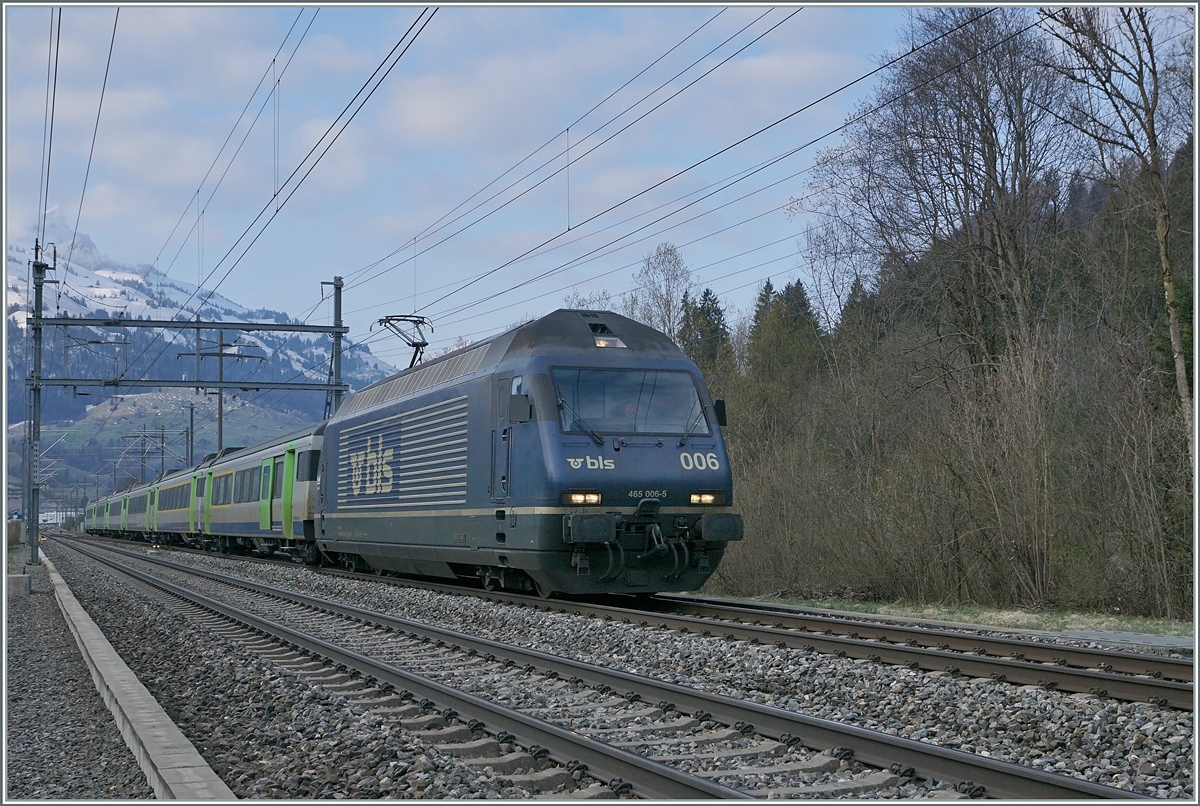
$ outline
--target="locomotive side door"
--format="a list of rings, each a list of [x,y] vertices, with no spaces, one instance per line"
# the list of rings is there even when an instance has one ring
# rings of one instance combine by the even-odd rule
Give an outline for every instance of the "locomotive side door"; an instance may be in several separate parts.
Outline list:
[[[511,380],[511,376],[497,378],[495,389],[495,407],[496,417],[493,432],[492,470],[490,490],[493,501],[503,501],[509,497],[511,489],[510,473],[511,432],[508,420],[508,408]]]

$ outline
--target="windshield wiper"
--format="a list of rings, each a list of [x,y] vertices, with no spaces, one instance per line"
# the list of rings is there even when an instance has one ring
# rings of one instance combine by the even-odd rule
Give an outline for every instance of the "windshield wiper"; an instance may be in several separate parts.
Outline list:
[[[564,398],[559,397],[557,401],[559,409],[565,408],[572,418],[574,422],[578,424],[594,438],[598,445],[604,446],[604,438],[602,437],[577,415],[571,406],[567,404]]]
[[[686,430],[679,443],[679,447],[683,447],[695,429],[704,418],[704,406],[701,404],[701,409]]]

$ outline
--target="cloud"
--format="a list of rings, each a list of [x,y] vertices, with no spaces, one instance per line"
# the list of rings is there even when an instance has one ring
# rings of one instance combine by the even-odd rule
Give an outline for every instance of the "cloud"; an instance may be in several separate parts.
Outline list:
[[[401,245],[548,140],[554,141],[523,169],[529,170],[561,149],[563,129],[718,12],[718,8],[445,7],[437,15],[222,289],[245,303],[299,311],[315,302],[319,281],[366,264]],[[194,275],[196,237],[184,238],[195,220],[195,191],[293,22],[298,9],[266,7],[123,7],[81,223],[103,251],[124,262],[151,262],[161,250],[166,264],[180,251],[177,271]],[[570,169],[571,224],[642,190],[871,67],[870,56],[890,46],[895,9],[808,8],[753,47]],[[281,83],[279,169],[285,177],[321,136],[420,12],[414,7],[323,7]],[[44,7],[9,7],[6,12],[6,227],[14,233],[37,218],[49,13]],[[67,6],[64,11],[50,202],[73,223],[87,163],[114,8]],[[417,261],[420,286],[442,284],[500,264],[566,227],[567,178],[562,174]],[[275,183],[274,106],[268,103],[205,215],[204,264],[211,268],[269,200]],[[838,124],[865,85],[605,216],[598,225],[620,220],[767,158]],[[572,156],[580,156],[584,136],[763,11],[732,7],[571,130]],[[471,291],[489,294],[536,266],[565,261],[610,237],[603,233],[505,271]],[[391,299],[412,280],[406,267],[356,291],[360,299]],[[701,262],[735,244],[768,239],[765,226],[691,249],[688,258]],[[200,197],[204,201],[267,95],[264,83]],[[759,198],[719,215],[731,222],[771,201]],[[511,191],[444,232],[449,233],[513,195]],[[715,216],[671,240],[714,226]],[[306,11],[282,58],[310,18]],[[613,236],[643,223],[644,217],[613,231]],[[563,163],[560,156],[533,181]],[[585,228],[556,245],[588,234]]]

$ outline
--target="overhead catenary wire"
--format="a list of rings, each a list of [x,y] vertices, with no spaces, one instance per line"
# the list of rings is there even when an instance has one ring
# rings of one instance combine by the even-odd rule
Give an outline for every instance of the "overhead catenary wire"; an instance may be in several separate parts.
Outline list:
[[[162,272],[156,288],[166,279],[190,238],[202,225],[202,219],[217,192],[225,180],[262,115],[267,105],[272,99],[277,97],[279,83],[305,40],[320,10],[319,8],[309,20],[308,24],[298,40],[286,62],[275,78],[272,91],[268,93],[251,123],[242,137],[209,195],[201,206],[200,193],[204,183],[208,178],[233,134],[236,132],[237,128],[261,86],[267,75],[275,68],[278,57],[301,15],[299,15],[277,50],[272,60],[271,65],[267,68],[239,117],[238,121],[234,125],[213,162],[206,173],[195,193],[197,209],[197,218],[188,232],[165,272]],[[176,229],[190,211],[190,201],[176,225]],[[156,267],[162,251],[158,255],[155,260]],[[202,237],[202,233],[197,233],[197,241]],[[276,194],[278,189],[276,184]]]
[[[594,250],[564,263],[537,276],[515,284],[507,289],[487,295],[473,302],[446,312],[442,315],[454,315],[475,305],[483,303],[530,284],[573,269],[631,247],[644,241],[659,237],[665,233],[722,210],[806,173],[812,169],[806,168],[788,175],[757,189],[691,217],[619,246],[614,245],[645,227],[611,241],[599,248],[615,247],[608,252],[598,253]],[[777,205],[722,228],[684,243],[679,246],[688,246],[764,217],[788,207],[790,203]],[[744,171],[738,172],[705,188],[704,191],[724,181],[730,183],[697,200],[701,201],[733,184],[732,180],[739,180],[764,167],[774,163],[769,160]],[[650,225],[657,223],[688,207],[691,203],[653,221]],[[638,265],[640,260],[597,276],[605,276],[618,270]],[[687,195],[666,204],[673,203],[694,194]],[[600,232],[610,229],[606,226]],[[653,209],[661,209],[665,204]]]
[[[761,35],[757,37],[755,41],[760,40],[760,38],[763,36]],[[774,27],[773,25],[771,30],[773,30],[775,27],[779,25],[777,23]],[[593,109],[600,106],[600,104],[596,104],[596,107],[593,107]],[[678,95],[678,91],[676,95],[675,93],[672,97],[676,97]],[[695,34],[696,31],[695,31],[691,33],[693,34],[691,35],[689,35],[689,37]],[[713,71],[711,70],[710,70],[705,73],[707,74]],[[655,60],[657,61],[661,60],[662,56],[661,55],[659,60]],[[667,53],[671,53],[669,49]],[[724,64],[724,61],[722,61],[721,64]],[[702,29],[696,29],[697,31]],[[610,94],[610,98],[611,96],[613,94]],[[703,28],[703,25],[700,27]],[[661,106],[661,103],[658,105]],[[744,47],[748,47],[750,46],[746,46]],[[582,117],[581,115],[581,119],[582,121]],[[686,41],[686,37],[685,40],[683,41]],[[644,72],[644,71],[645,70],[641,71]],[[625,83],[628,84],[628,82]],[[670,100],[670,98],[667,99]],[[628,128],[628,126],[625,127]],[[740,54],[740,49],[739,52]],[[733,54],[736,55],[738,54]],[[691,82],[694,83],[696,82]],[[654,107],[657,108],[659,107]],[[644,114],[643,117],[644,119]],[[319,301],[318,304],[319,306]],[[744,28],[743,30],[745,30]],[[676,47],[678,47],[677,45]],[[673,47],[672,49],[674,49]],[[742,49],[744,49],[743,47]],[[632,80],[631,78],[630,80]],[[681,89],[680,91],[682,91]],[[315,305],[314,307],[316,307]],[[794,12],[793,13],[794,15]],[[718,15],[719,17],[719,14]],[[715,17],[714,18],[715,20]],[[710,23],[710,20],[709,21]],[[751,43],[752,45],[752,42]],[[727,59],[726,60],[727,62]],[[653,64],[652,65],[653,67]],[[590,113],[590,110],[589,111]]]
[[[844,129],[862,119],[900,100],[918,89],[918,87],[909,89],[889,98],[851,118],[839,126],[812,140],[799,148],[805,148],[823,140],[835,133]],[[1036,26],[1036,22],[1018,30],[987,47],[980,49],[975,53],[946,68],[941,72],[923,82],[920,86],[924,86],[958,69],[964,65]],[[873,73],[890,66],[901,59],[950,35],[965,26],[977,21],[992,12],[989,10],[945,32],[908,52],[898,56],[877,68]],[[484,333],[497,331],[499,329],[491,329],[478,332]],[[493,298],[504,292],[500,292],[496,294],[489,295],[488,299]],[[464,310],[471,306],[462,306],[459,311]],[[760,277],[757,282],[762,282]],[[523,281],[520,285],[527,284]],[[859,79],[851,84],[863,79]],[[774,162],[778,159],[768,162]]]
[[[490,211],[475,222],[467,225],[420,252],[417,256],[425,253],[450,240],[468,229],[476,223],[483,220],[505,208],[548,181],[569,168],[569,165],[578,162],[589,155],[645,118],[689,89],[701,80],[722,66],[769,34],[785,22],[789,20],[803,9],[801,8],[794,11],[782,20],[776,23],[766,30],[744,45],[736,51],[723,59],[716,65],[709,69],[677,91],[656,105],[608,136],[603,140],[572,159],[564,166],[553,171],[529,187],[523,190],[515,196],[501,204],[495,209]],[[360,286],[377,278],[408,261],[406,260],[380,272],[373,276],[356,282],[350,287],[352,288]],[[595,215],[591,218],[587,219],[579,225],[571,228],[572,230],[595,219]],[[562,156],[561,152],[548,161],[544,165]],[[762,18],[768,12],[764,12],[764,14],[759,16],[755,21]],[[554,237],[559,237],[568,231],[566,230]],[[529,174],[527,174],[525,178],[532,175],[539,168]],[[723,45],[729,41],[732,37],[721,44]],[[750,26],[748,25],[741,30],[745,30]],[[472,209],[477,209],[478,205]],[[422,310],[425,308],[420,308],[417,310]],[[690,66],[684,70],[690,69]],[[609,125],[606,122],[605,126]],[[496,198],[494,196],[490,198]]]
[[[800,150],[810,147],[814,144],[821,141],[852,124],[857,120],[859,120],[868,115],[873,114],[886,106],[896,102],[897,101],[909,93],[902,93],[900,95],[890,98],[873,108],[865,111],[859,115],[847,121],[841,125],[812,140],[773,159],[769,160],[752,170],[743,172],[739,174],[735,174],[736,180],[728,183],[725,187],[728,187],[754,174],[767,167],[776,163],[782,159],[795,153]],[[836,90],[823,96],[800,110],[798,111],[803,111],[804,108],[808,108],[813,104],[817,103],[861,81],[865,78],[876,73],[880,70],[885,69],[900,60],[907,57],[913,53],[928,46],[953,33],[963,27],[979,20],[991,12],[986,10],[983,14],[978,15],[948,31],[905,53],[900,55],[889,61],[862,77],[846,84]],[[942,73],[928,80],[926,83],[937,79],[944,75],[957,69],[969,61],[977,57],[999,45],[1002,42],[997,42],[990,47],[982,50],[973,56],[967,58],[955,65],[942,72]],[[499,292],[491,295],[483,299],[467,305],[462,306],[456,311],[460,312],[482,302],[495,297],[512,289],[506,289],[506,291]],[[650,224],[639,228],[635,232],[639,231],[669,216],[663,216]],[[713,278],[716,279],[722,279],[723,277],[732,276],[732,274],[738,274],[750,269],[748,269],[735,272],[730,275],[723,275],[722,278]],[[1001,41],[1006,41],[1013,36],[1019,35],[1022,32],[1018,32]],[[528,284],[529,281],[524,281],[513,288]],[[695,203],[695,200],[682,208],[680,210],[685,209]],[[568,261],[567,265],[580,260],[580,258],[576,258],[572,261]],[[787,179],[783,180],[779,180],[767,186],[769,187]],[[513,307],[522,302],[518,302],[504,307]],[[610,245],[623,238],[618,238],[606,245]],[[542,294],[532,297],[535,299],[541,296],[545,296],[548,294]],[[745,198],[754,194],[752,192],[741,198]],[[766,262],[769,263],[778,262],[778,259]],[[772,210],[767,211],[768,213],[781,208],[777,207]],[[479,331],[482,332],[494,332],[490,330]],[[804,171],[802,171],[792,175],[793,177]],[[711,192],[703,198],[713,195]],[[788,236],[789,239],[797,236]],[[761,277],[760,279],[754,282],[761,282]],[[591,254],[598,250],[592,250]],[[370,343],[368,342],[359,343],[361,344]],[[744,138],[742,142],[749,138]],[[480,275],[480,279],[485,275]],[[621,236],[625,238],[629,236]],[[762,266],[766,264],[758,264]],[[555,271],[551,269],[551,273]],[[476,334],[468,334],[472,336]],[[772,126],[777,124],[771,124]],[[756,266],[750,268],[756,268]],[[535,280],[540,278],[534,278]],[[792,113],[793,115],[797,113]],[[679,212],[678,210],[674,212]]]
[[[374,85],[362,100],[354,111],[345,121],[342,126],[292,188],[282,202],[277,202],[278,192],[274,194],[256,218],[209,274],[205,279],[210,278],[246,235],[273,204],[278,205],[267,221],[226,272],[221,279],[210,291],[198,307],[203,307],[212,297],[252,246],[299,188],[346,128],[394,68],[436,13],[436,8],[426,18],[425,14],[431,10],[427,6],[420,14],[401,38],[322,136],[284,182],[282,187],[286,187],[301,170],[341,120],[374,80]],[[161,336],[157,334],[129,365],[124,372],[128,372]],[[179,308],[177,312],[183,310],[202,288],[200,284],[197,288]],[[165,345],[158,355],[150,363],[151,367],[161,357],[169,345]],[[404,45],[403,50],[393,58],[400,46]],[[413,32],[419,22],[420,28]]]
[[[188,203],[185,207],[178,220],[154,259],[151,264],[157,266],[163,252],[164,252],[191,208],[191,199],[200,192],[223,153],[251,105],[267,76],[271,71],[271,67],[278,57],[299,20],[303,14],[304,9],[302,8],[278,47],[276,52],[268,66],[259,80],[234,124],[214,158],[198,186],[194,194],[190,195]],[[310,28],[320,9],[317,9],[309,23]],[[302,42],[304,37],[302,36],[299,42]],[[216,193],[216,187],[214,187],[213,193]],[[300,46],[298,42],[296,49]],[[295,50],[293,50],[293,57],[295,54]],[[304,34],[307,34],[307,28]],[[219,181],[217,187],[221,184]]]
[[[976,58],[999,44],[999,42],[991,46],[982,50],[971,57],[963,60],[963,61],[931,79],[929,81],[935,80],[945,74],[960,67],[964,64],[971,59]],[[868,114],[877,111],[887,104],[895,102],[905,94],[900,95],[886,100],[884,103],[877,106],[873,109],[868,111],[863,114]],[[839,131],[849,125],[856,121],[861,119],[861,115],[859,117],[851,120],[839,127],[835,129],[818,139],[822,139],[837,131]],[[724,275],[720,278],[714,278],[704,282],[713,282],[720,279],[727,277],[740,272],[735,272],[728,275]],[[356,346],[364,346],[374,340],[372,339],[368,339]],[[979,17],[975,17],[972,21],[977,20],[984,15],[980,15]],[[753,282],[761,282],[761,278],[760,278]],[[1018,34],[1013,34],[1013,36],[1017,36],[1020,32],[1016,33]],[[487,331],[479,331],[482,332],[489,332]],[[794,237],[793,235],[788,237]],[[755,266],[750,268],[756,268]],[[473,334],[467,334],[470,335],[475,335]],[[750,269],[745,269],[745,271]],[[1007,39],[1003,41],[1007,41]]]
[[[557,132],[545,142],[453,208],[419,232],[414,237],[385,256],[346,276],[347,282],[353,282],[363,274],[394,256],[411,244],[415,245],[420,238],[430,231],[437,232],[436,227],[447,218],[544,149],[555,142],[563,132]],[[723,8],[633,76],[618,87],[565,127],[565,131],[569,132],[570,128],[576,126],[627,86],[640,77],[722,15],[727,9]]]
[[[51,169],[54,135],[58,68],[61,44],[61,29],[62,7],[58,11],[58,18],[55,36],[53,81],[51,91],[49,125],[48,136],[46,140],[44,171],[45,183],[45,197],[42,205],[40,239],[44,246],[45,240],[45,233],[49,204]]]
[[[194,291],[178,306],[176,313],[181,313],[203,288],[202,284],[212,277],[238,248],[266,215],[266,220],[217,282],[197,306],[202,307],[211,299],[299,188],[397,64],[436,13],[436,8],[426,16],[430,9],[426,7],[342,111],[282,184],[285,188],[303,171],[281,202],[275,192],[256,216]],[[311,164],[310,160],[344,117],[341,127]],[[145,354],[161,337],[157,334],[137,358]],[[158,360],[168,347],[164,347],[151,363]],[[359,105],[346,117],[357,101]]]
[[[581,223],[586,224],[628,203],[764,133],[820,103],[856,85],[902,60],[990,14],[993,10],[987,10],[914,48],[887,61],[876,68],[848,82],[750,134],[654,184],[616,203]],[[838,126],[768,161],[761,166],[727,183],[726,188],[739,183],[769,167],[824,140],[869,115],[895,102],[913,91],[909,90],[861,112]],[[559,239],[565,233],[558,233],[519,255],[463,284],[452,291],[418,308],[418,312],[425,310]],[[719,191],[713,191],[671,213],[634,230],[635,233],[693,205]],[[986,49],[965,59],[925,82],[929,82],[949,73],[988,50]],[[460,306],[457,311],[468,309],[471,305]],[[597,247],[584,255],[590,254],[604,247]]]
[[[47,61],[43,121],[43,132],[42,151],[39,166],[38,218],[42,216],[43,212],[48,206],[48,202],[44,195],[46,190],[46,155],[49,127],[50,105],[54,48],[55,11],[53,7],[51,9],[48,39]],[[34,223],[35,232],[41,237],[41,230],[37,217]]]
[[[267,70],[259,81],[247,102],[205,174],[193,195],[199,206],[199,196],[213,169],[217,164],[226,147],[240,125],[246,113],[261,87],[266,74],[270,72],[272,67],[268,66]],[[236,152],[232,155],[221,176],[205,201],[205,208],[210,203],[221,185],[254,127],[253,122],[239,144]],[[65,287],[73,291],[88,302],[112,309],[127,310],[130,303],[112,304],[91,296],[81,289],[65,284]],[[167,277],[187,242],[196,230],[195,223],[185,237],[171,263],[158,279],[155,286],[155,292]],[[191,201],[185,209],[153,261],[153,265],[157,267],[163,252],[169,244],[191,207]],[[283,69],[286,71],[287,66],[295,56],[299,48],[305,39],[319,12],[319,8],[309,20],[308,24],[292,51]],[[278,58],[304,12],[302,8],[278,48],[273,58],[272,63]],[[112,47],[110,43],[109,61],[111,62]],[[72,239],[72,250],[73,252],[75,235]],[[114,39],[116,23],[114,21]],[[77,218],[76,228],[77,235],[78,222]],[[106,79],[108,70],[106,65]],[[259,118],[255,117],[255,124]],[[91,159],[89,155],[89,169]],[[93,150],[95,141],[93,137]],[[85,189],[87,181],[85,177]]]
[[[75,248],[81,214],[90,174],[90,168],[94,154],[95,147],[112,57],[119,18],[120,8],[118,7],[115,14],[112,35],[100,95],[95,123],[78,209],[66,265],[70,267]]]

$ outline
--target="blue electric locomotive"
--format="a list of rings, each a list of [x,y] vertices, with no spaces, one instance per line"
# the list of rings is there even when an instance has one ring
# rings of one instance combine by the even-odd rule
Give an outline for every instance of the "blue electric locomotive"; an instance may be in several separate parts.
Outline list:
[[[733,509],[731,474],[720,429],[724,419],[723,401],[712,402],[698,368],[664,334],[610,312],[560,310],[488,340],[425,363],[349,397],[325,426],[317,492],[315,541],[324,555],[347,566],[442,578],[478,578],[487,586],[539,592],[644,594],[698,589],[715,569],[729,541],[742,539],[742,519]]]

